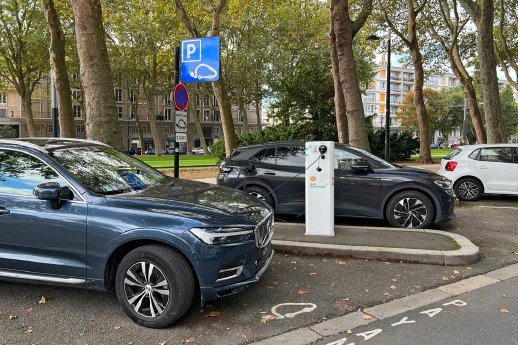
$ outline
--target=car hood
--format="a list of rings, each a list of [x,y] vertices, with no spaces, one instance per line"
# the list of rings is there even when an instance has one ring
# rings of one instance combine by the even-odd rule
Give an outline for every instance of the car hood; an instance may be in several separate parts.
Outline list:
[[[132,208],[194,219],[209,225],[220,225],[224,224],[256,225],[272,212],[270,208],[258,199],[238,190],[194,181],[175,179],[171,179],[169,183],[136,192],[106,196],[106,200],[111,204],[121,207]]]

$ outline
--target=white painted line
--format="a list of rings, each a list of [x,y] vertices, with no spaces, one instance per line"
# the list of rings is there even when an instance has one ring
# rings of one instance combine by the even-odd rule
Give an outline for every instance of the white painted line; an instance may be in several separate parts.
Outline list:
[[[501,209],[513,209],[518,210],[518,207],[504,206],[489,206],[479,205],[480,208],[484,208]]]

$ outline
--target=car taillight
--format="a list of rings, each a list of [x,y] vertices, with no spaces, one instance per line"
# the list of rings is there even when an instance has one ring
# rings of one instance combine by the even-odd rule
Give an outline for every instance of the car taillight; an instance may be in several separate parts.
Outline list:
[[[451,171],[453,172],[458,164],[458,162],[450,161],[446,163],[445,170],[447,171]]]

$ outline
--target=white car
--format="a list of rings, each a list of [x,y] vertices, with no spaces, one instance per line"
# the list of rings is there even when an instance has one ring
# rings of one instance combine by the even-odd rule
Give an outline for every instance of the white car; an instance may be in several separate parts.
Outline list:
[[[477,145],[460,146],[442,159],[439,173],[454,182],[454,192],[459,199],[465,201],[475,201],[483,194],[503,194],[518,195],[518,144],[481,144]]]

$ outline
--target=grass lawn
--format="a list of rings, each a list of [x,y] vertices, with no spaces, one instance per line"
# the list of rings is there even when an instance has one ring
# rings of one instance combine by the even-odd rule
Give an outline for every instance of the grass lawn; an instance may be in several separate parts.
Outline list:
[[[180,155],[179,161],[180,163],[180,167],[189,166],[195,166],[216,165],[218,159],[210,156],[198,155]],[[164,156],[134,156],[149,165],[156,168],[163,167],[169,167],[174,165],[174,155],[168,155]]]
[[[455,149],[431,149],[431,153],[432,159],[436,160],[440,160],[441,158],[449,153]],[[417,159],[419,155],[417,154],[411,157],[412,160],[416,160]]]

